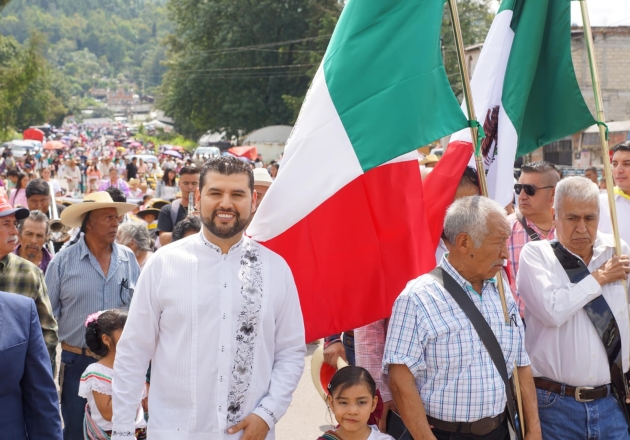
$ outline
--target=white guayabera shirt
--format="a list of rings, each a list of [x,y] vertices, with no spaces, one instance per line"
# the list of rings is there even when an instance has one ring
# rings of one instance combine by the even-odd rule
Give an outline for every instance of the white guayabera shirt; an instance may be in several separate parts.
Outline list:
[[[144,268],[137,284],[128,319],[117,348],[113,389],[113,439],[133,439],[135,413],[144,382],[146,371],[151,360],[151,386],[149,395],[150,419],[147,432],[152,440],[239,439],[243,434],[228,435],[225,430],[253,412],[261,417],[269,426],[268,440],[275,439],[275,425],[287,409],[304,367],[305,339],[302,315],[294,281],[288,265],[281,257],[246,237],[233,246],[227,254],[206,240],[202,232],[158,250]]]

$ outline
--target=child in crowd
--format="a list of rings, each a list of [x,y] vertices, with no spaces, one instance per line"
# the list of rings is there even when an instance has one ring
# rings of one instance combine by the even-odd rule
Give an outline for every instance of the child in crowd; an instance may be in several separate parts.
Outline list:
[[[84,422],[84,440],[107,440],[111,438],[112,422],[112,389],[113,369],[117,343],[120,337],[127,318],[127,311],[114,309],[92,314],[86,319],[86,344],[93,353],[102,357],[99,361],[88,366],[80,379],[79,395],[88,400]],[[136,439],[146,439],[146,425],[143,409],[139,406],[136,419]]]
[[[377,407],[378,399],[375,382],[368,371],[364,368],[353,366],[349,366],[338,370],[330,381],[327,398],[329,407],[339,424],[336,430],[329,430],[317,440],[394,440],[391,436],[381,433],[376,425],[369,425],[368,421],[372,413]]]

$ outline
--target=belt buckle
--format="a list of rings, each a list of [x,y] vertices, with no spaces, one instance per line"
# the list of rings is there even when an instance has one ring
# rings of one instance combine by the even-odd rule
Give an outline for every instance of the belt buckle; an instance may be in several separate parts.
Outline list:
[[[578,402],[584,403],[593,401],[595,399],[582,399],[580,396],[580,392],[583,390],[592,390],[595,388],[593,387],[581,386],[583,387],[576,387],[575,390],[575,400]]]

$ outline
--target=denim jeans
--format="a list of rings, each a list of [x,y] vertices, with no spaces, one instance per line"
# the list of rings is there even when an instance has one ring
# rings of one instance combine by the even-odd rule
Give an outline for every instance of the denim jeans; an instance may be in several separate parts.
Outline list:
[[[94,358],[73,353],[63,350],[61,356],[60,378],[61,396],[61,410],[64,423],[64,430],[63,432],[64,440],[83,440],[83,422],[87,400],[78,396],[80,379],[87,366],[97,361]]]
[[[572,397],[541,390],[536,388],[539,414],[543,437],[546,440],[611,440],[630,439],[628,427],[625,417],[619,404],[613,395],[589,402],[578,402]]]
[[[355,359],[355,355],[354,336],[348,335],[347,333],[343,333],[342,340],[346,355],[346,358],[349,364],[353,366],[356,365]]]

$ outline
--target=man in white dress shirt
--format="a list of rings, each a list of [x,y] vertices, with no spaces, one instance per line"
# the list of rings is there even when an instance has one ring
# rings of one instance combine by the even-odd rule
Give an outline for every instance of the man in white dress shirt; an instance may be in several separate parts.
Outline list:
[[[562,439],[570,440],[587,439],[629,439],[628,425],[620,404],[611,391],[611,373],[615,367],[609,365],[607,352],[597,330],[616,327],[621,351],[620,362],[624,373],[628,371],[629,359],[628,345],[630,341],[628,315],[628,305],[621,280],[627,279],[630,272],[629,247],[623,242],[621,257],[614,257],[614,244],[612,236],[598,231],[599,211],[599,190],[593,182],[583,177],[570,177],[561,181],[556,188],[554,211],[557,242],[545,240],[527,243],[520,254],[520,267],[517,278],[517,286],[525,301],[526,345],[535,379],[543,438],[547,440]],[[600,319],[597,329],[590,317],[595,304],[601,305],[604,298],[603,307],[611,311],[614,318]],[[571,279],[560,261],[560,257],[582,268],[582,280],[575,276],[577,269],[572,269]]]
[[[625,142],[617,145],[612,149],[613,154],[612,159],[612,173],[615,184],[614,190],[620,237],[627,243],[630,243],[630,206],[630,141]],[[600,196],[600,231],[607,233],[612,233],[612,224],[610,218],[610,213],[607,194],[606,191]]]
[[[199,205],[203,227],[201,232],[160,249],[145,266],[137,285],[128,320],[117,348],[113,389],[113,439],[126,440],[133,436],[135,414],[141,397],[145,374],[150,360],[152,370],[149,403],[151,416],[148,426],[148,436],[153,440],[217,440],[222,439],[271,440],[275,438],[275,425],[286,411],[304,368],[305,336],[301,310],[294,281],[288,265],[281,257],[243,235],[243,231],[256,202],[251,167],[235,158],[221,157],[207,161],[201,173]]]

